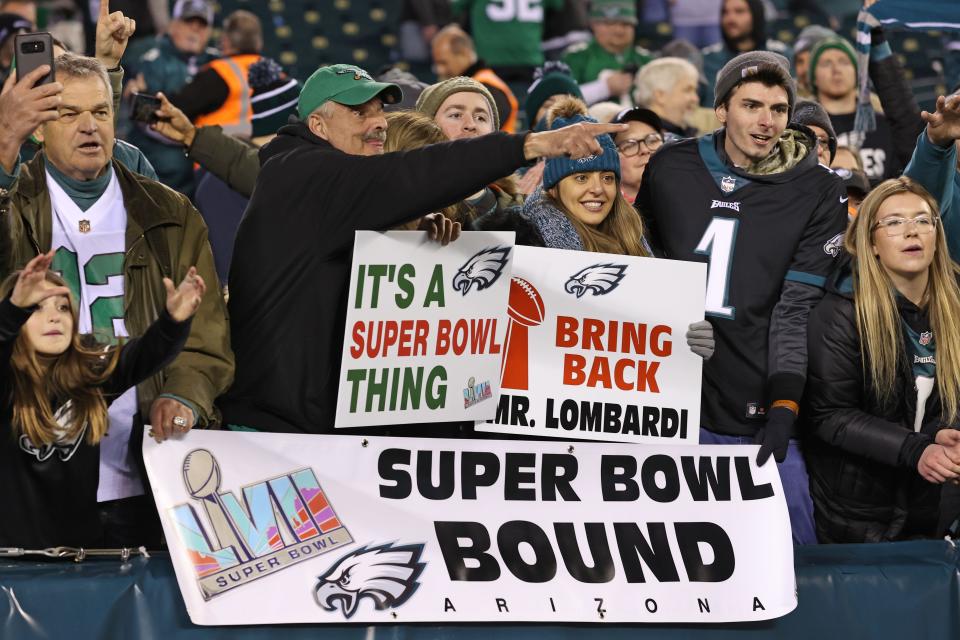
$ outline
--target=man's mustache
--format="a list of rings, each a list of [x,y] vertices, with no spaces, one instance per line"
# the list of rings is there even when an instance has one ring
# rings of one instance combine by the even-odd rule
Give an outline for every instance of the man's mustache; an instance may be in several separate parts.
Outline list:
[[[378,142],[385,143],[386,137],[386,131],[380,131],[364,137],[363,140],[365,142]]]

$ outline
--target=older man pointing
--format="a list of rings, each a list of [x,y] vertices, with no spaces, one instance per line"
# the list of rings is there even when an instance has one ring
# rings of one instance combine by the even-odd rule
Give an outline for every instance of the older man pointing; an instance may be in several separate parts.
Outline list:
[[[382,106],[400,101],[401,91],[397,85],[375,82],[365,70],[349,65],[335,65],[317,70],[304,84],[298,105],[301,122],[285,126],[260,155],[262,167],[252,199],[238,231],[229,281],[231,330],[237,366],[234,386],[220,402],[226,424],[274,432],[323,433],[333,431],[341,341],[343,336],[352,248],[355,230],[384,230],[458,201],[525,164],[542,157],[569,156],[577,159],[603,152],[595,136],[621,131],[626,125],[580,124],[554,131],[516,135],[500,133],[434,145],[408,152],[383,154],[383,142],[387,126]]]

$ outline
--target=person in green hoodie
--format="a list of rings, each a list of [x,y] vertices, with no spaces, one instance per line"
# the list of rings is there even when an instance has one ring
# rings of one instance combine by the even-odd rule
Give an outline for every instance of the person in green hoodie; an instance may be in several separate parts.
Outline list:
[[[586,102],[590,104],[606,100],[618,100],[630,94],[634,76],[639,69],[652,59],[652,55],[644,49],[635,45],[635,35],[637,20],[635,2],[623,0],[594,0],[591,4],[590,15],[590,27],[594,37],[589,42],[576,44],[565,53],[563,60],[570,67],[574,80],[580,85]]]

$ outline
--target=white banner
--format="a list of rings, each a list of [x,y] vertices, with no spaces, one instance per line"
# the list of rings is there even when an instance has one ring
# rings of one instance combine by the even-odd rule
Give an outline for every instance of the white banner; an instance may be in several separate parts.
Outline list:
[[[343,350],[335,428],[430,422],[485,420],[494,417],[499,393],[499,373],[514,240],[514,232],[466,232],[455,242],[445,247],[428,240],[426,232],[356,232]]]
[[[516,247],[509,301],[509,319],[502,370],[501,394],[495,421],[477,425],[477,430],[538,436],[640,443],[697,443],[699,432],[702,359],[689,349],[684,338],[690,323],[704,319],[706,264],[531,247]]]
[[[756,446],[626,446],[615,444],[322,436],[194,431],[159,445],[145,437],[144,457],[182,594],[192,622],[202,625],[244,625],[278,623],[507,622],[699,622],[710,623],[774,619],[796,608],[791,530],[776,464],[755,467]]]

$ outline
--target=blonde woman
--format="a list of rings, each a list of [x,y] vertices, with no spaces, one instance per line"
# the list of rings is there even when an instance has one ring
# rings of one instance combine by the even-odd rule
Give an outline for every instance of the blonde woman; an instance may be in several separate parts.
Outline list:
[[[960,294],[955,267],[948,254],[937,204],[921,186],[905,177],[882,182],[863,202],[858,216],[846,233],[845,246],[852,259],[850,271],[834,276],[827,294],[811,315],[808,334],[809,358],[806,419],[810,443],[806,450],[818,539],[822,542],[876,542],[938,535],[942,484],[960,478],[960,433],[956,429],[960,399]]]

